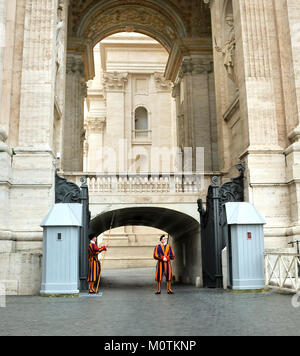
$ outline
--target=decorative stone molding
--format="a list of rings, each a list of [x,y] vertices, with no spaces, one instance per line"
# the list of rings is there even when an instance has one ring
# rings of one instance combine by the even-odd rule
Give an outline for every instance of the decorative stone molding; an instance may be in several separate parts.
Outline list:
[[[118,28],[123,31],[130,30],[136,31],[138,30],[151,31],[159,36],[166,45],[170,48],[174,40],[179,37],[180,30],[175,21],[171,21],[169,17],[156,9],[151,9],[147,6],[144,6],[140,4],[126,4],[126,6],[122,6],[122,5],[100,10],[100,9],[95,10],[93,14],[89,19],[88,26],[83,22],[78,28],[77,35],[90,39],[95,44],[99,39],[99,34],[110,33],[114,29]],[[181,30],[184,34],[184,29]]]
[[[154,72],[154,79],[156,84],[156,88],[159,90],[163,90],[170,91],[172,87],[172,85],[171,81],[165,79],[164,75],[161,73],[156,72],[155,74]]]
[[[128,73],[119,73],[117,72],[109,73],[108,72],[103,74],[104,88],[105,86],[106,90],[123,90],[128,80]]]
[[[298,125],[293,131],[288,134],[288,137],[289,139],[292,143],[300,141],[300,128]]]

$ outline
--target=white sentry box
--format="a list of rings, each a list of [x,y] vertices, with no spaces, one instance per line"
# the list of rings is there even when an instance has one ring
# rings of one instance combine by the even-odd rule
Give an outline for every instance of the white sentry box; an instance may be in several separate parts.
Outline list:
[[[62,204],[55,204],[50,211],[41,224],[44,230],[43,235],[43,255],[42,276],[41,295],[73,295],[79,293],[79,248],[80,230],[82,226],[82,204]]]
[[[264,256],[264,234],[263,227],[266,222],[252,204],[245,202],[240,203],[226,203],[225,206],[228,229],[228,234],[226,244],[227,248],[228,284],[233,290],[248,290],[265,289]]]

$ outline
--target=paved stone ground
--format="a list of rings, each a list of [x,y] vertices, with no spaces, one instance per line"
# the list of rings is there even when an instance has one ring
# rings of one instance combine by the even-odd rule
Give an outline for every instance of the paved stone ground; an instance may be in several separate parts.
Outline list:
[[[192,286],[174,286],[175,295],[167,295],[163,284],[162,295],[155,296],[155,285],[153,281],[154,269],[131,269],[133,270],[103,271],[102,297],[49,298],[39,297],[6,297],[6,308],[0,308],[0,335],[75,335],[132,336],[160,336],[162,329],[165,336],[239,335],[300,335],[300,309],[292,306],[292,296],[272,292],[260,293],[232,293],[221,290],[205,289],[198,289]]]

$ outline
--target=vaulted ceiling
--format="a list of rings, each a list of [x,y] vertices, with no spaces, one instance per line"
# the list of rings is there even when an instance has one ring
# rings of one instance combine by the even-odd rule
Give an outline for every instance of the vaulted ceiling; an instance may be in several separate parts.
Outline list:
[[[110,34],[122,31],[135,31],[150,35],[160,41],[165,47],[170,48],[175,39],[179,38],[196,37],[205,37],[209,36],[211,31],[210,24],[210,14],[209,7],[201,0],[70,0],[70,6],[69,17],[70,23],[69,30],[71,36],[87,38],[93,43],[95,43],[104,37]]]

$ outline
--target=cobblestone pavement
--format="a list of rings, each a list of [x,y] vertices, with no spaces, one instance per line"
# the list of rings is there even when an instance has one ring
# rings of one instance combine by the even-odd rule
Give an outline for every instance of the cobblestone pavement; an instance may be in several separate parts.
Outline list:
[[[205,289],[198,289],[192,286],[174,286],[175,295],[167,295],[165,289],[165,283],[161,295],[155,295],[154,269],[134,269],[130,270],[103,271],[102,297],[47,298],[38,296],[32,297],[6,297],[6,307],[0,309],[0,335],[91,335],[116,336],[159,336],[162,329],[165,336],[239,335],[300,335],[300,308],[292,307],[292,295],[284,295],[273,292],[257,293],[234,293],[221,290]]]

